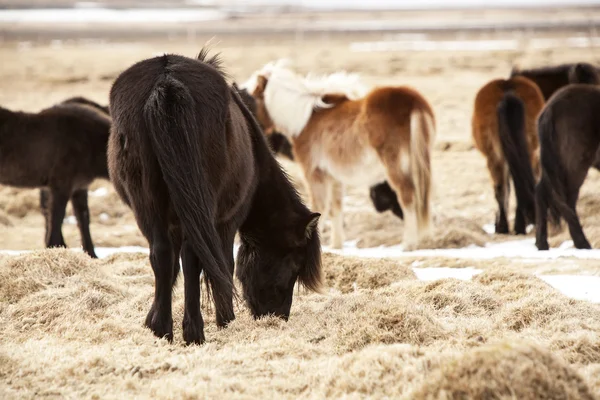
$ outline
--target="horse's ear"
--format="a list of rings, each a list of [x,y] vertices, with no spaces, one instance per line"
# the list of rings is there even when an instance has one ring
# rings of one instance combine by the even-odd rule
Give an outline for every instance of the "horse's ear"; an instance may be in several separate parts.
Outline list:
[[[258,75],[257,78],[257,83],[255,91],[255,95],[264,93],[265,88],[268,81],[266,77],[262,75]]]
[[[306,225],[304,230],[306,239],[310,239],[318,228],[318,222],[321,215],[320,213],[311,213],[309,216],[308,221]]]
[[[329,105],[336,105],[343,102],[348,100],[348,99],[345,95],[341,94],[326,94],[321,97],[322,102]]]

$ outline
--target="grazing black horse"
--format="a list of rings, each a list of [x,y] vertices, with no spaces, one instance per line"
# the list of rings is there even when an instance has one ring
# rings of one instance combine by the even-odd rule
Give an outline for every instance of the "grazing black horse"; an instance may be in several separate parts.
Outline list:
[[[376,210],[380,213],[390,210],[401,219],[403,219],[403,212],[397,198],[395,191],[389,185],[386,181],[370,187],[370,197]],[[294,161],[292,146],[286,136],[274,130],[273,132],[266,134],[267,141],[275,154],[281,154],[291,160]],[[252,95],[245,89],[240,89],[239,93],[244,102],[252,113],[256,116],[256,101]]]
[[[196,60],[177,55],[166,55],[141,61],[124,71],[115,81],[110,92],[110,112],[114,120],[108,155],[110,175],[117,192],[133,210],[139,227],[150,244],[150,262],[155,275],[155,297],[145,323],[157,336],[173,340],[171,291],[179,271],[179,254],[183,263],[185,302],[183,324],[183,337],[186,343],[202,343],[205,339],[200,304],[200,275],[203,270],[215,304],[217,325],[222,328],[234,319],[233,300],[235,293],[233,280],[234,264],[233,253],[234,235],[239,231],[241,243],[237,257],[237,277],[241,281],[244,297],[254,317],[272,314],[288,319],[290,313],[294,286],[297,280],[310,290],[318,291],[321,284],[321,253],[317,225],[320,214],[311,212],[304,204],[270,151],[260,128],[235,89],[227,85],[217,57],[209,58],[203,49]]]
[[[586,85],[570,85],[557,92],[546,105],[538,120],[538,126],[540,141],[542,176],[536,187],[536,245],[539,250],[548,250],[547,232],[548,212],[552,223],[559,224],[561,216],[567,222],[575,247],[579,249],[590,249],[591,247],[583,232],[576,210],[576,205],[581,187],[587,175],[589,169],[593,164],[600,145],[600,88],[596,86]]]
[[[88,187],[95,178],[108,178],[106,151],[110,128],[110,120],[106,115],[89,108],[74,104],[60,104],[36,113],[15,112],[0,107],[0,184],[26,188],[44,188],[40,197],[42,209],[46,220],[45,243],[47,247],[66,247],[61,228],[67,203],[70,198],[79,227],[84,251],[92,257],[96,257],[89,229]]]
[[[576,83],[585,84],[598,84],[600,81],[600,69],[588,63],[578,63],[564,64],[556,66],[520,70],[515,66],[511,71],[510,77],[519,76],[523,76],[531,80],[537,84],[540,89],[545,100],[548,101],[553,94],[558,90],[567,85]]]
[[[87,106],[99,112],[109,116],[109,110],[108,106],[103,106],[93,101],[83,97],[79,96],[68,98],[59,104],[77,104]],[[49,211],[51,193],[48,188],[40,188],[40,208],[45,220],[45,228],[46,226],[45,238],[48,234],[49,228],[49,221],[50,209]],[[84,205],[80,208],[88,209],[87,202],[87,191],[86,193],[85,199],[81,198],[80,202],[84,202]],[[95,258],[96,257],[93,250],[90,255]],[[89,215],[86,220],[89,221]]]

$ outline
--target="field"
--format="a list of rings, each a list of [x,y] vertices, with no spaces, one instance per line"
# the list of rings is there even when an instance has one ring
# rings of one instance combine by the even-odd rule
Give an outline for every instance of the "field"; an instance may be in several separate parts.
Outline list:
[[[171,344],[154,338],[142,325],[153,294],[153,278],[146,253],[117,253],[96,261],[71,250],[42,250],[43,231],[37,191],[0,187],[0,249],[37,251],[19,255],[0,254],[0,398],[257,398],[444,398],[595,399],[600,392],[600,305],[569,298],[540,279],[536,274],[599,275],[596,257],[579,255],[531,259],[504,257],[481,259],[404,253],[400,258],[354,257],[347,253],[400,244],[404,224],[390,213],[376,214],[370,202],[367,188],[348,188],[344,202],[348,252],[332,254],[326,247],[323,257],[327,289],[321,296],[297,290],[289,323],[270,318],[254,321],[241,301],[236,307],[237,319],[225,330],[217,330],[212,309],[204,304],[207,344],[185,348],[181,336],[183,289],[180,281],[174,295],[175,342]],[[370,84],[406,84],[419,90],[433,105],[439,126],[433,161],[435,192],[433,207],[435,233],[420,245],[422,249],[464,248],[527,238],[488,234],[484,228],[493,223],[496,206],[484,158],[473,148],[470,133],[471,108],[476,91],[490,79],[508,76],[512,65],[537,66],[577,61],[600,62],[595,48],[574,46],[564,38],[588,36],[588,32],[564,32],[548,34],[553,46],[533,46],[532,36],[523,32],[475,37],[444,36],[436,40],[517,40],[516,49],[367,52],[365,42],[382,40],[386,35],[230,36],[213,41],[213,49],[222,53],[228,73],[240,83],[267,61],[289,56],[301,72],[329,73],[342,69],[361,73]],[[168,51],[194,57],[209,36],[194,40],[70,41],[43,43],[20,43],[7,40],[0,44],[0,106],[35,112],[73,95],[82,95],[106,104],[112,79],[135,61]],[[128,208],[121,203],[109,182],[97,180],[90,191],[91,234],[97,247],[148,246]],[[591,170],[577,206],[587,236],[594,248],[600,247],[600,173]],[[472,268],[483,271],[471,279],[418,280],[412,267]],[[70,210],[62,229],[70,247],[79,247],[79,234]],[[551,232],[550,245],[569,247],[567,229]],[[302,193],[303,187],[295,164],[280,159]],[[328,245],[328,225],[322,229],[323,244]]]

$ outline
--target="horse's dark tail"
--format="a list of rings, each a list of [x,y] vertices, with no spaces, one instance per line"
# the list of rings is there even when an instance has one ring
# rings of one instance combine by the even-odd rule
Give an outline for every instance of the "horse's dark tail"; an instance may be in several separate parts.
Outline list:
[[[232,274],[228,272],[228,268],[219,236],[215,226],[215,195],[211,191],[204,169],[206,160],[202,160],[202,147],[197,132],[204,133],[217,129],[225,129],[227,106],[222,110],[213,105],[213,109],[201,114],[198,113],[198,105],[187,88],[180,81],[165,73],[156,84],[144,108],[144,117],[152,147],[159,163],[174,209],[181,223],[184,236],[190,243],[199,258],[217,310],[226,310],[235,292]]]
[[[524,214],[527,220],[531,222],[535,221],[535,179],[528,151],[528,147],[525,134],[525,108],[521,99],[512,93],[506,93],[498,105],[497,109],[497,113],[499,128],[499,135],[502,149],[509,167],[512,178],[514,184],[518,207]]]
[[[548,209],[550,220],[554,225],[559,225],[561,215],[567,222],[578,218],[573,210],[567,205],[566,198],[567,188],[566,190],[567,175],[562,164],[556,144],[556,132],[551,109],[546,108],[540,115],[538,119],[538,128],[540,143],[540,158],[542,169],[542,175],[536,189],[536,197],[538,201],[538,207],[544,207]]]

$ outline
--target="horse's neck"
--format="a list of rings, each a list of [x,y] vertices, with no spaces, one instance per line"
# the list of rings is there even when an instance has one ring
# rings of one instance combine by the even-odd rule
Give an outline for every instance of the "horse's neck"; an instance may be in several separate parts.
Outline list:
[[[258,180],[248,215],[244,223],[240,228],[240,233],[242,237],[249,236],[254,236],[259,233],[269,235],[270,232],[277,231],[277,226],[286,222],[287,218],[277,218],[289,216],[298,211],[299,198],[294,189],[275,159],[264,142],[264,150],[260,145],[257,153],[255,149],[256,168],[258,176]]]

